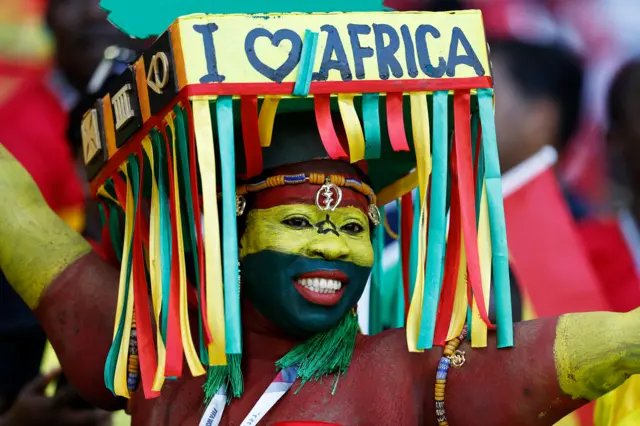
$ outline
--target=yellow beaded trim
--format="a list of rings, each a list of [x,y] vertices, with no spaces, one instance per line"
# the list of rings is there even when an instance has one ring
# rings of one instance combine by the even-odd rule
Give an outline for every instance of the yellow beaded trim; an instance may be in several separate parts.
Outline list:
[[[460,368],[465,362],[465,352],[458,350],[460,343],[465,339],[467,332],[466,325],[459,336],[451,340],[446,344],[443,355],[438,366],[434,388],[434,398],[435,402],[436,416],[439,426],[448,426],[448,422],[446,416],[446,411],[444,405],[445,393],[448,371],[451,365],[456,368]]]

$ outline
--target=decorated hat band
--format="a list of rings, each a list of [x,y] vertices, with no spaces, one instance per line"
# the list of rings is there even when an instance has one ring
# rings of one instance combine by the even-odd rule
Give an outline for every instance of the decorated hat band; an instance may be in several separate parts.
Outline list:
[[[367,213],[374,226],[380,225],[380,212],[376,203],[376,196],[372,188],[365,183],[357,179],[338,175],[327,175],[320,173],[299,173],[301,174],[272,176],[255,183],[241,185],[237,189],[237,216],[242,216],[246,207],[246,200],[244,196],[251,193],[256,193],[268,189],[288,185],[297,185],[307,183],[313,185],[322,185],[316,193],[315,204],[320,211],[333,211],[340,206],[342,199],[342,187],[349,188],[358,192],[367,197],[369,201],[368,209]]]

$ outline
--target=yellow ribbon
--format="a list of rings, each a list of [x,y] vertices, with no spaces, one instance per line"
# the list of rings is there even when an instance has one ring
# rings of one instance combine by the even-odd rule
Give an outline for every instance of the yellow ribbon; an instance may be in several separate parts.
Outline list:
[[[274,123],[277,108],[281,97],[279,96],[265,96],[259,114],[258,122],[260,141],[261,147],[269,147],[271,143]]]
[[[338,104],[346,135],[349,147],[350,157],[350,162],[353,163],[364,159],[365,151],[365,142],[363,130],[357,113],[354,104],[354,94],[349,94],[343,93],[338,95]]]
[[[225,351],[226,341],[224,315],[224,304],[222,270],[222,265],[216,182],[216,170],[214,146],[209,100],[205,99],[192,99],[192,106],[197,154],[202,186],[204,226],[204,233],[207,321],[213,340],[208,346],[209,364],[213,366],[227,364]]]
[[[172,135],[172,144],[173,180],[174,186],[176,219],[177,247],[173,248],[178,250],[180,299],[180,320],[181,334],[185,357],[191,373],[194,377],[204,375],[205,371],[201,364],[193,342],[189,320],[187,293],[186,268],[184,249],[184,245],[180,203],[181,198],[180,196],[178,176],[178,164],[176,152],[176,141],[174,124],[172,119],[173,115],[169,114],[166,118],[166,123],[170,127]]]
[[[124,294],[126,286],[126,261],[129,257],[135,214],[135,209],[132,188],[127,169],[125,164],[121,169],[125,176],[127,189],[126,198],[125,221],[125,231],[123,253],[123,260],[125,263],[121,268],[119,292],[114,331],[114,337],[124,309],[125,320],[122,338],[117,360],[114,381],[114,393],[118,396],[129,398],[127,382],[128,355],[129,349],[134,303],[133,268],[132,266],[130,273],[131,274],[126,307],[123,306],[124,302]]]
[[[160,391],[165,379],[164,375],[166,364],[166,351],[162,336],[160,324],[161,322],[160,318],[163,296],[162,292],[160,244],[159,194],[157,179],[155,175],[153,150],[151,144],[151,140],[148,136],[143,140],[142,145],[148,157],[152,174],[152,185],[150,215],[149,254],[149,272],[154,318],[157,325],[156,330],[156,336],[158,355],[157,362],[157,368],[152,387],[153,391]]]
[[[407,319],[407,340],[410,352],[423,352],[417,348],[418,337],[423,308],[426,252],[426,234],[428,214],[427,204],[427,190],[432,167],[430,140],[429,118],[426,93],[412,93],[410,97],[413,137],[416,156],[416,164],[421,204],[420,220],[418,225],[419,232],[418,255],[416,281]]]
[[[379,191],[377,195],[377,206],[381,207],[395,200],[412,191],[418,184],[418,174],[416,170],[410,171],[410,173]]]
[[[98,190],[98,195],[104,198],[106,198],[110,200],[117,205],[119,205],[119,204],[118,200],[110,195],[104,188],[104,186],[101,186]]]
[[[479,218],[478,233],[477,237],[480,265],[481,279],[482,283],[484,303],[488,310],[489,305],[491,288],[492,256],[490,227],[486,186],[483,182],[482,189]],[[476,296],[474,296],[472,308],[471,341],[472,347],[487,347],[487,326],[480,316],[476,301]]]

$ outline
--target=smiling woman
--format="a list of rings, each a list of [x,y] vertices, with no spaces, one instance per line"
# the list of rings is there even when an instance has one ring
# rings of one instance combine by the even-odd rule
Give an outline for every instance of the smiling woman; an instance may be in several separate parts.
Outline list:
[[[369,220],[364,212],[353,207],[342,207],[330,212],[321,211],[313,204],[292,204],[263,209],[256,209],[249,212],[245,232],[241,240],[240,260],[245,294],[262,314],[286,331],[299,336],[325,331],[336,325],[357,302],[364,291],[373,261],[373,252],[369,230]],[[319,188],[309,187],[309,192],[316,192]],[[256,196],[270,197],[265,193]]]

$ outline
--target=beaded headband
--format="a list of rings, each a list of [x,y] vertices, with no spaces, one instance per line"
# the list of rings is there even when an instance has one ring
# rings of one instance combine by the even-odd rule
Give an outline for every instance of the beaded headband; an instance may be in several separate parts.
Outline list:
[[[369,200],[368,213],[369,218],[375,227],[379,225],[381,220],[380,212],[376,204],[377,198],[372,188],[365,183],[357,179],[349,178],[339,175],[327,175],[320,173],[301,173],[293,175],[280,175],[269,177],[259,182],[238,186],[236,193],[236,212],[237,216],[242,216],[246,207],[246,200],[244,196],[250,193],[255,193],[267,189],[289,185],[295,185],[307,183],[313,185],[322,185],[316,193],[315,202],[316,206],[322,211],[334,211],[340,204],[342,200],[342,187],[349,188],[358,192],[366,196]]]

